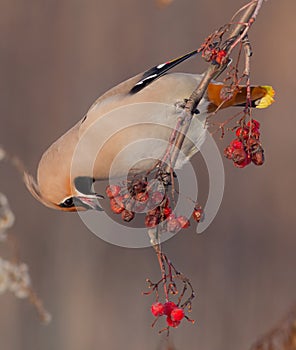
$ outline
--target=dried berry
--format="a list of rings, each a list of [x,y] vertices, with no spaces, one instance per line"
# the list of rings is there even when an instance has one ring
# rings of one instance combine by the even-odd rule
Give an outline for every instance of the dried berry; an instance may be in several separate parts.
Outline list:
[[[224,151],[224,156],[229,159],[232,159],[234,148],[230,146],[229,146],[225,148]]]
[[[262,149],[261,145],[259,141],[251,137],[252,138],[249,138],[246,144],[247,149],[250,154],[256,153],[257,152],[261,149]]]
[[[242,164],[246,159],[247,157],[247,153],[243,150],[245,149],[236,149],[235,151],[234,149],[232,160],[233,158],[233,162],[238,165]]]
[[[265,159],[264,158],[264,152],[262,148],[261,150],[253,154],[251,159],[254,164],[258,166],[263,165]]]
[[[123,196],[122,198],[121,196],[116,198],[111,198],[110,201],[110,206],[112,211],[116,214],[117,214],[121,213],[124,209],[123,200],[122,202]]]
[[[240,139],[244,139],[244,140],[248,139],[249,135],[249,128],[243,127],[245,128],[239,127],[236,131],[236,136]]]
[[[200,222],[202,218],[203,214],[203,212],[202,208],[198,207],[196,208],[195,208],[192,214],[193,219],[197,222]]]
[[[258,130],[260,128],[260,124],[259,121],[255,120],[256,119],[252,119],[245,125],[248,125],[246,126],[252,130],[252,131],[256,129]]]
[[[114,198],[114,197],[118,196],[121,190],[121,187],[117,185],[108,185],[105,191],[107,196],[110,198]]]
[[[260,131],[257,129],[256,129],[252,131],[251,135],[254,139],[259,140],[260,136]]]
[[[135,213],[129,210],[124,209],[121,214],[122,219],[127,222],[130,222],[135,217]]]

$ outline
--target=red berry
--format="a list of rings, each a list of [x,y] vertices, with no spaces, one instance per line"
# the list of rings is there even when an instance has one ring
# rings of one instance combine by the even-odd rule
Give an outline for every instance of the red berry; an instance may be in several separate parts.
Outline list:
[[[172,212],[172,209],[170,207],[167,207],[163,208],[162,212],[165,218],[169,217]]]
[[[252,129],[251,135],[254,139],[259,140],[260,136],[260,132],[259,129],[254,129],[253,131]]]
[[[178,308],[173,309],[170,316],[173,321],[181,321],[184,317],[184,312],[182,308],[176,307]]]
[[[110,206],[112,211],[117,214],[121,213],[124,209],[124,206],[122,201],[123,197],[121,196],[116,198],[111,198],[110,201]]]
[[[244,148],[243,144],[240,140],[236,139],[235,139],[230,143],[230,147],[233,147],[235,149],[242,149]]]
[[[172,320],[170,316],[167,316],[167,317],[166,321],[169,327],[171,327],[175,328],[179,326],[180,325],[180,321],[176,321]]]
[[[229,146],[225,148],[224,151],[224,156],[229,159],[232,159],[232,155],[233,155],[234,148],[230,146]]]
[[[135,214],[134,212],[124,209],[121,214],[122,219],[127,222],[129,222],[134,219]]]
[[[243,128],[239,127],[236,131],[236,136],[240,139],[248,139],[249,135],[249,129],[245,127],[246,128]]]
[[[105,191],[108,197],[111,198],[118,196],[121,190],[120,186],[116,185],[109,185],[107,186]]]
[[[198,222],[200,222],[203,214],[203,210],[200,208],[195,208],[192,214],[193,219]]]
[[[254,129],[258,129],[260,128],[260,124],[257,120],[253,119],[252,119],[246,124],[248,128],[249,128],[253,131]]]
[[[181,227],[184,228],[188,228],[190,226],[190,222],[188,220],[185,216],[179,216],[178,218],[177,216],[177,220],[179,221]]]
[[[215,61],[219,64],[221,64],[223,60],[226,55],[227,54],[225,50],[221,50],[217,52],[217,55]]]
[[[163,304],[159,302],[157,302],[151,305],[151,310],[152,314],[156,317],[164,315],[164,312],[165,308]]]
[[[210,56],[205,58],[208,60],[216,60],[217,54],[218,54],[218,50],[216,49],[210,49],[208,53],[207,51],[207,56]]]
[[[173,302],[166,302],[164,305],[164,314],[168,316],[170,316],[172,311],[178,306]]]

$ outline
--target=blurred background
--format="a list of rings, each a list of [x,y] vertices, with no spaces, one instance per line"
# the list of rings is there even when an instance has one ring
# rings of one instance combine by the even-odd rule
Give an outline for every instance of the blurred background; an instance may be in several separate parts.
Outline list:
[[[171,335],[177,349],[247,349],[261,335],[272,327],[290,308],[296,300],[295,180],[296,176],[294,121],[295,112],[292,102],[295,98],[294,60],[296,53],[294,42],[296,33],[295,22],[296,3],[292,0],[266,1],[250,34],[254,54],[252,61],[252,83],[272,84],[276,91],[276,102],[271,108],[255,112],[254,117],[262,123],[262,139],[267,161],[262,167],[251,166],[238,170],[225,158],[226,187],[222,205],[212,225],[201,235],[196,235],[194,226],[165,243],[164,249],[178,267],[190,277],[197,293],[191,317],[198,321],[193,326],[186,322]],[[33,174],[43,151],[56,139],[81,118],[95,99],[107,89],[145,69],[198,47],[209,33],[226,22],[245,1],[229,0],[174,0],[169,6],[160,7],[152,0],[79,0],[0,0],[0,114],[1,118],[0,143],[10,152],[19,155]],[[106,243],[87,230],[77,214],[57,212],[44,207],[31,197],[14,169],[2,162],[0,166],[0,191],[6,194],[17,220],[11,231],[19,241],[22,261],[28,263],[34,287],[54,319],[47,327],[40,324],[32,306],[8,293],[0,297],[0,341],[2,350],[57,349],[69,350],[94,349],[159,349],[161,337],[149,326],[154,319],[148,310],[154,298],[141,296],[147,276],[157,281],[160,272],[152,249],[126,249]],[[177,69],[189,72],[202,72],[205,66],[200,59],[193,59]],[[220,140],[217,134],[217,142],[222,153],[230,138]],[[192,161],[198,169],[198,156]]]

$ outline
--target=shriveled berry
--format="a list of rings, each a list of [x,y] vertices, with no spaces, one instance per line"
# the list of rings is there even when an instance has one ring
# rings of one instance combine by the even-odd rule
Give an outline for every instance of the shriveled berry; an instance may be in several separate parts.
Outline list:
[[[255,129],[259,129],[260,127],[260,122],[254,119],[252,119],[246,124],[248,128],[249,128],[253,131]]]
[[[151,305],[151,310],[152,314],[156,317],[164,315],[164,312],[165,308],[163,304],[159,302],[157,302]]]
[[[238,161],[239,162],[234,162],[234,165],[239,168],[243,168],[251,163],[251,156],[248,154],[246,154],[246,158],[245,156],[244,160]]]
[[[168,316],[170,316],[172,311],[178,306],[173,302],[169,301],[171,302],[166,302],[164,305],[164,314]]]
[[[180,321],[176,321],[172,320],[170,316],[167,316],[167,317],[166,321],[168,326],[171,327],[175,328],[179,326],[180,325]]]
[[[116,198],[111,198],[110,201],[110,207],[112,211],[116,214],[117,214],[121,213],[124,209],[124,206],[122,201],[122,197],[118,197],[115,199]]]
[[[248,139],[249,135],[249,129],[245,127],[244,128],[240,127],[236,130],[236,136],[240,139]]]
[[[195,208],[192,214],[193,219],[197,222],[200,222],[202,218],[203,214],[203,212],[202,208]]]
[[[163,208],[162,212],[165,218],[169,217],[172,212],[172,209],[170,207],[167,207]]]
[[[262,149],[260,142],[254,138],[250,137],[252,138],[249,138],[246,144],[248,152],[251,154],[258,152],[261,148]]]
[[[124,209],[121,214],[122,219],[127,222],[130,222],[135,217],[135,213],[129,210]]]
[[[178,218],[177,216],[177,220],[179,221],[181,227],[184,228],[188,228],[190,226],[190,222],[188,220],[185,216],[179,216]]]
[[[235,149],[233,147],[229,146],[225,148],[224,151],[224,156],[229,159],[232,159],[233,152]]]
[[[178,308],[173,309],[170,315],[171,319],[174,321],[181,321],[184,317],[184,312],[182,308],[176,307]]]
[[[259,140],[260,136],[260,132],[259,129],[254,129],[251,133],[251,135],[254,139]]]
[[[243,150],[245,149],[237,149],[233,151],[233,156],[232,158],[235,164],[240,164],[244,162],[247,157],[247,153]]]
[[[105,190],[106,194],[109,198],[113,198],[119,195],[120,191],[121,191],[121,187],[117,185],[108,185]]]
[[[265,159],[264,156],[264,152],[262,148],[261,150],[256,152],[257,153],[252,154],[252,158],[251,159],[254,164],[258,166],[263,165]]]

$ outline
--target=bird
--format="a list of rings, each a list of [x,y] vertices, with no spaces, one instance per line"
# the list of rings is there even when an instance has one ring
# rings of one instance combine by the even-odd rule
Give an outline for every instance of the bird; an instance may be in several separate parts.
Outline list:
[[[184,103],[201,81],[203,74],[167,72],[174,67],[198,54],[197,49],[179,57],[157,65],[123,82],[107,91],[94,102],[82,119],[50,146],[44,153],[39,161],[36,180],[29,172],[24,171],[23,177],[26,187],[36,199],[47,207],[69,212],[87,210],[103,210],[98,200],[105,197],[94,192],[93,187],[94,182],[110,178],[125,176],[130,167],[136,173],[148,171],[163,157],[172,131],[175,127]],[[205,137],[206,128],[205,123],[207,116],[218,108],[222,108],[245,105],[247,97],[247,86],[241,86],[233,92],[232,96],[225,101],[222,91],[225,86],[222,82],[211,81],[204,96],[198,106],[190,125],[187,137],[182,147],[183,157],[179,157],[176,164],[176,169],[180,167],[197,152]],[[273,102],[273,90],[271,86],[251,86],[252,107],[264,108]]]

